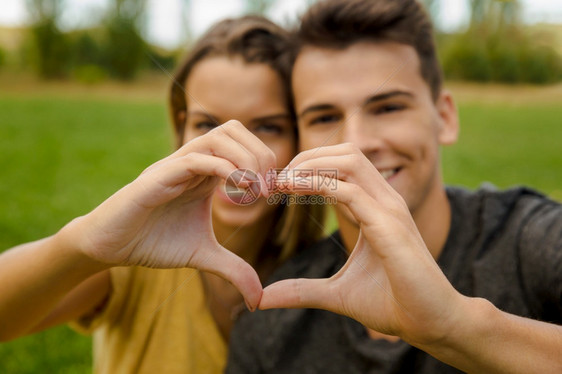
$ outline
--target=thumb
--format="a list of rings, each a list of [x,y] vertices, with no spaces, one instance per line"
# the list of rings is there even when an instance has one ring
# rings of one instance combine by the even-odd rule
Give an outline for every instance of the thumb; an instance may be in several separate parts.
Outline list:
[[[329,310],[333,309],[333,300],[330,296],[331,293],[329,279],[286,279],[270,285],[264,289],[261,300],[259,304],[259,309],[284,308],[315,308]]]
[[[262,286],[256,271],[245,261],[224,247],[220,247],[215,251],[205,260],[198,266],[194,266],[202,270],[215,274],[232,283],[243,296],[249,309],[253,312],[258,306],[262,293]]]

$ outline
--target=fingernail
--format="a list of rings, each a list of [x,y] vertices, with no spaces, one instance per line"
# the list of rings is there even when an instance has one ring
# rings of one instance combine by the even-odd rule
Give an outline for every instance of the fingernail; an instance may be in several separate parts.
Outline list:
[[[268,187],[267,186],[267,182],[265,178],[260,174],[257,175],[257,176],[259,180],[258,184],[259,190],[262,196],[268,197],[269,195]]]
[[[248,302],[249,301],[245,300],[245,303],[247,307],[250,312],[254,312],[255,310],[255,308],[252,308]]]

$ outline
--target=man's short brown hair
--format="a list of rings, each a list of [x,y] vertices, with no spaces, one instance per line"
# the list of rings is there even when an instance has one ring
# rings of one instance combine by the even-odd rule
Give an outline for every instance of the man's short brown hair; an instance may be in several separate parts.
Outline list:
[[[294,54],[295,59],[302,47],[311,46],[323,48],[343,49],[357,42],[363,41],[384,42],[395,42],[411,46],[415,49],[420,61],[421,76],[429,86],[435,101],[441,91],[442,77],[442,71],[439,63],[433,38],[433,28],[430,18],[421,4],[414,0],[324,0],[315,4],[302,16],[300,26],[296,31]]]

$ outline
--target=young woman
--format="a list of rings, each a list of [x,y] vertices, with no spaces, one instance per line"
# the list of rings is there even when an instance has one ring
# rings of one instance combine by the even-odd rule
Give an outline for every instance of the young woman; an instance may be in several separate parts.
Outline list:
[[[268,189],[264,180],[272,168],[285,166],[297,151],[296,128],[292,112],[285,49],[288,37],[285,31],[260,16],[218,22],[196,45],[179,71],[172,85],[171,110],[179,149],[168,157],[150,166],[134,181],[120,190],[90,213],[72,221],[51,237],[22,245],[0,255],[0,338],[7,340],[69,321],[79,329],[94,332],[94,371],[99,372],[136,372],[197,373],[222,372],[226,358],[226,343],[233,323],[245,304],[251,309],[256,307],[261,296],[261,282],[281,261],[318,238],[321,209],[313,206],[275,206],[267,203]],[[262,196],[246,206],[233,202],[219,182],[228,178]],[[243,179],[240,169],[250,169],[249,178]]]

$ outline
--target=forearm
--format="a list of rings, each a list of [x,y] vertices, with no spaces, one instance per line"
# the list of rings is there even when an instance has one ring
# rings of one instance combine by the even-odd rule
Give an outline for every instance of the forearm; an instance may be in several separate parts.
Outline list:
[[[468,373],[562,373],[562,327],[509,314],[499,310],[485,299],[466,298],[467,304],[467,316],[466,323],[459,323],[459,327],[443,340],[433,344],[418,347],[439,359]]]
[[[21,245],[5,252],[0,257],[0,340],[5,341],[21,336],[30,330],[47,316],[66,294],[83,281],[92,275],[108,268],[108,266],[92,260],[71,246],[60,232],[56,235],[37,241]]]

